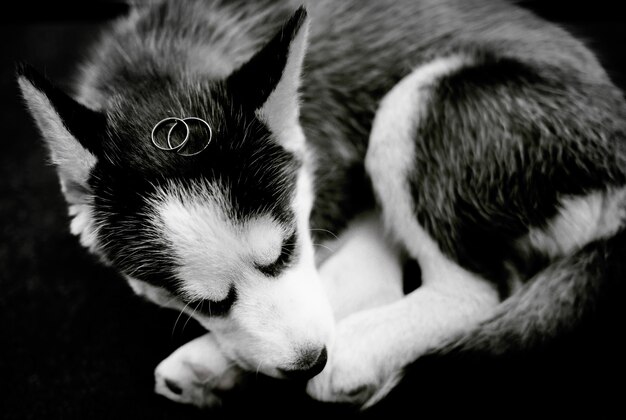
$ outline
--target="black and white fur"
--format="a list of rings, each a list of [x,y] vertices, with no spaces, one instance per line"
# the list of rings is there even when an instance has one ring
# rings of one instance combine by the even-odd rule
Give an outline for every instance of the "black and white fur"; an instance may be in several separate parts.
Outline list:
[[[380,400],[400,379],[404,368],[428,352],[483,348],[494,354],[523,350],[575,326],[595,288],[601,288],[614,254],[611,238],[622,234],[626,201],[625,179],[626,103],[590,51],[564,31],[500,0],[312,1],[296,11],[297,1],[259,1],[163,1],[135,9],[103,38],[82,72],[75,101],[27,68],[18,77],[23,95],[49,146],[73,218],[71,228],[85,246],[122,271],[135,291],[159,304],[187,311],[211,332],[179,349],[156,369],[157,391],[177,401],[210,406],[218,401],[211,391],[233,386],[242,370],[257,370],[275,377],[316,375],[306,390],[316,399],[368,405]],[[204,118],[213,127],[214,141],[198,156],[184,157],[158,150],[149,141],[155,123],[168,116]],[[400,265],[406,257],[420,262],[422,286],[404,296]],[[325,241],[335,252],[314,255],[313,242]],[[327,233],[342,233],[334,243]]]

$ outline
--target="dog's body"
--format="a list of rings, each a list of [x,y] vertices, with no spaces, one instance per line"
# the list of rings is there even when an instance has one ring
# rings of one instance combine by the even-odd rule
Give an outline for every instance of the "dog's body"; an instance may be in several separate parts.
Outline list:
[[[310,21],[288,1],[161,2],[135,11],[103,39],[81,77],[78,98],[89,110],[69,100],[45,81],[27,72],[20,80],[25,97],[50,146],[73,217],[72,229],[86,246],[122,271],[137,292],[160,304],[189,311],[212,333],[180,349],[157,370],[158,391],[181,401],[210,404],[206,391],[194,389],[194,374],[218,388],[219,378],[233,378],[240,367],[280,377],[303,371],[309,377],[324,368],[309,384],[309,392],[318,399],[370,403],[385,395],[407,365],[432,349],[488,348],[493,353],[516,351],[575,325],[595,291],[605,282],[626,209],[626,104],[590,51],[563,31],[502,1],[312,1],[307,7]],[[200,117],[211,125],[214,137],[206,150],[191,158],[158,150],[149,140],[154,125],[166,117]],[[399,264],[407,256],[420,262],[422,286],[403,297]],[[314,266],[313,243],[343,232],[348,233],[335,256],[318,256],[325,290]],[[360,214],[376,208],[391,239],[388,244],[374,216],[349,224]],[[354,277],[373,279],[365,292]],[[334,328],[326,293],[330,293],[337,324]],[[354,299],[349,310],[342,302]]]

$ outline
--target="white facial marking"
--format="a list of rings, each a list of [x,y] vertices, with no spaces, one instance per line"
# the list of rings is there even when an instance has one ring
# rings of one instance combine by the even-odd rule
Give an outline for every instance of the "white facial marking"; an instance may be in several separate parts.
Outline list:
[[[254,219],[246,223],[247,233],[246,232],[247,243],[252,262],[261,265],[268,265],[277,260],[281,253],[284,234],[283,230],[270,216],[263,216]]]
[[[223,300],[227,296],[231,286],[244,269],[239,229],[229,215],[230,207],[224,193],[215,187],[203,184],[194,185],[191,189],[184,189],[171,184],[159,190],[154,200],[156,216],[153,221],[155,228],[162,230],[166,240],[170,245],[176,259],[179,263],[176,272],[177,278],[181,279],[179,286],[182,293],[190,300],[199,299]]]

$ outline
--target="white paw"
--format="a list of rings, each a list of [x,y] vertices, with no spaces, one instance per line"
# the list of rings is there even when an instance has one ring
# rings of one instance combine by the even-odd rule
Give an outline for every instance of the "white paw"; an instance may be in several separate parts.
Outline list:
[[[376,320],[369,316],[367,312],[363,312],[347,317],[338,324],[335,339],[329,351],[329,359],[324,371],[309,381],[307,385],[307,393],[316,400],[328,402],[350,403],[364,408],[376,403],[391,390],[399,378],[395,373],[393,355],[388,353],[387,343],[381,342],[382,337],[374,332]]]
[[[193,405],[202,408],[211,408],[221,405],[222,401],[220,395],[232,390],[242,383],[245,373],[236,365],[225,357],[212,343],[209,347],[204,342],[200,347],[198,341],[209,339],[204,336],[180,348],[159,364],[155,370],[155,392],[175,402]]]

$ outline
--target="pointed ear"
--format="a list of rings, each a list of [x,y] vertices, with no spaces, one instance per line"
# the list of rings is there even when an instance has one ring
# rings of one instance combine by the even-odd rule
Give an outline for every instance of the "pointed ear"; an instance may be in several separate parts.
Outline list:
[[[96,132],[105,128],[105,120],[104,116],[83,106],[71,98],[30,67],[23,65],[17,69],[18,83],[24,99],[48,146],[52,162],[57,166],[63,192],[69,204],[79,204],[85,202],[86,195],[89,191],[88,180],[91,170],[97,162],[96,156],[97,144],[94,140]]]
[[[255,111],[257,116],[267,124],[271,130],[279,135],[286,135],[298,125],[299,109],[299,90],[303,59],[305,54],[308,25],[307,13],[304,7],[300,7],[282,27],[274,37],[249,61],[231,75],[227,81],[228,88],[239,101],[249,110]]]

